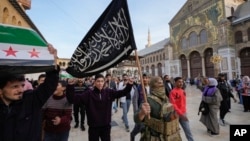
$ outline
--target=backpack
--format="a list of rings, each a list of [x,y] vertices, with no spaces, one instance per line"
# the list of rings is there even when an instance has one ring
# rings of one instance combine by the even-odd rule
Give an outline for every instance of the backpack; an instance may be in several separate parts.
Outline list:
[[[198,113],[199,116],[199,113],[202,113],[202,115],[207,115],[209,112],[209,107],[207,103],[203,101],[202,100],[199,106]]]

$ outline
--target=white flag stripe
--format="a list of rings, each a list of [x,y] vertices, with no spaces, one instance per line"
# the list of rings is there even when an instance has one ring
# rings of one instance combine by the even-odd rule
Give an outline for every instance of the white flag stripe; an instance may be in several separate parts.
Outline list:
[[[0,43],[0,59],[23,59],[40,60],[52,60],[54,59],[53,55],[49,54],[47,47],[36,46],[24,45],[16,44],[4,43]],[[11,48],[9,47],[11,47],[13,51],[18,51],[14,53],[17,56],[9,55],[7,57],[7,52],[5,52]],[[32,53],[34,48],[35,52],[38,52],[36,57],[35,53],[32,57],[31,51]]]

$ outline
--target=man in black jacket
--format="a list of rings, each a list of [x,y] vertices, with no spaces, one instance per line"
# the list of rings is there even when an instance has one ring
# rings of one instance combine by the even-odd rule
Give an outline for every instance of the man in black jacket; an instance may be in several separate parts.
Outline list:
[[[20,74],[15,74],[8,72],[0,74],[0,141],[37,141],[41,140],[41,109],[44,104],[47,100],[53,93],[58,85],[59,75],[59,68],[46,72],[46,78],[44,83],[39,86],[36,90],[30,90],[24,91],[24,86],[25,80],[24,75]],[[53,51],[50,53],[55,55]]]
[[[163,82],[164,80],[164,85],[166,93],[166,96],[169,98],[170,91],[172,90],[174,86],[173,85],[170,80],[169,76],[167,75],[166,75],[162,78],[164,79]]]
[[[79,126],[79,113],[80,115],[80,126],[82,131],[85,131],[85,125],[84,127],[85,117],[86,109],[84,104],[80,103],[78,104],[73,104],[73,108],[74,114],[75,124],[74,128],[78,128]],[[88,87],[86,83],[85,82],[84,78],[79,78],[77,83],[74,88],[75,90],[75,94],[80,94],[88,89]]]

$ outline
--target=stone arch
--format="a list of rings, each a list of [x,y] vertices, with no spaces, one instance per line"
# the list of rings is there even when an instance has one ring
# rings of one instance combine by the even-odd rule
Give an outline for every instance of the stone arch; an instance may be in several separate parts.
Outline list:
[[[190,59],[190,70],[191,78],[194,78],[198,76],[202,75],[202,61],[201,61],[202,59],[200,53],[198,51],[195,51],[191,52],[191,53],[189,57]]]
[[[157,64],[158,76],[162,77],[163,73],[162,75],[162,64],[160,63]]]
[[[242,31],[236,31],[234,36],[236,45],[238,43],[242,43],[243,41],[243,36]]]
[[[12,16],[12,23],[13,25],[17,25],[17,20],[15,16]]]
[[[208,37],[207,32],[205,29],[203,29],[200,31],[199,38],[200,36],[199,41],[200,39],[199,43],[202,44],[204,44],[208,42],[208,38],[207,35]]]
[[[149,66],[146,66],[146,73],[149,73]]]
[[[2,23],[7,24],[8,22],[9,12],[8,8],[5,7],[3,10],[3,19]]]
[[[240,65],[241,70],[241,74],[245,75],[250,76],[250,47],[245,47],[247,48],[244,48],[240,51],[239,56],[241,63],[241,67]]]
[[[155,76],[155,65],[153,65],[151,66],[152,76]]]
[[[197,46],[198,42],[198,37],[196,32],[194,31],[190,33],[189,36],[189,47],[192,47]]]
[[[20,22],[19,20],[17,25],[19,26],[22,26],[21,20]]]
[[[181,65],[182,69],[181,67],[182,71],[182,76],[183,78],[187,78],[188,77],[188,73],[187,60],[186,56],[183,54],[182,54],[179,59],[180,59]]]
[[[187,49],[188,45],[188,42],[186,37],[183,37],[181,40],[181,49]]]
[[[205,70],[205,76],[210,77],[215,77],[214,70],[214,65],[211,61],[210,59],[213,55],[213,49],[211,48],[207,48],[204,52],[204,56]]]

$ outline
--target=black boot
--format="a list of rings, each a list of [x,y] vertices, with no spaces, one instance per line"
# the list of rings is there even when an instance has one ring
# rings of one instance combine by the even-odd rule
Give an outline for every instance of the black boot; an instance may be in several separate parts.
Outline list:
[[[130,135],[130,141],[135,141],[135,137],[134,134],[133,136],[131,132]]]
[[[76,123],[74,127],[74,128],[78,128],[79,127],[79,123]]]
[[[83,124],[81,126],[81,130],[84,131],[85,131],[85,128]]]

